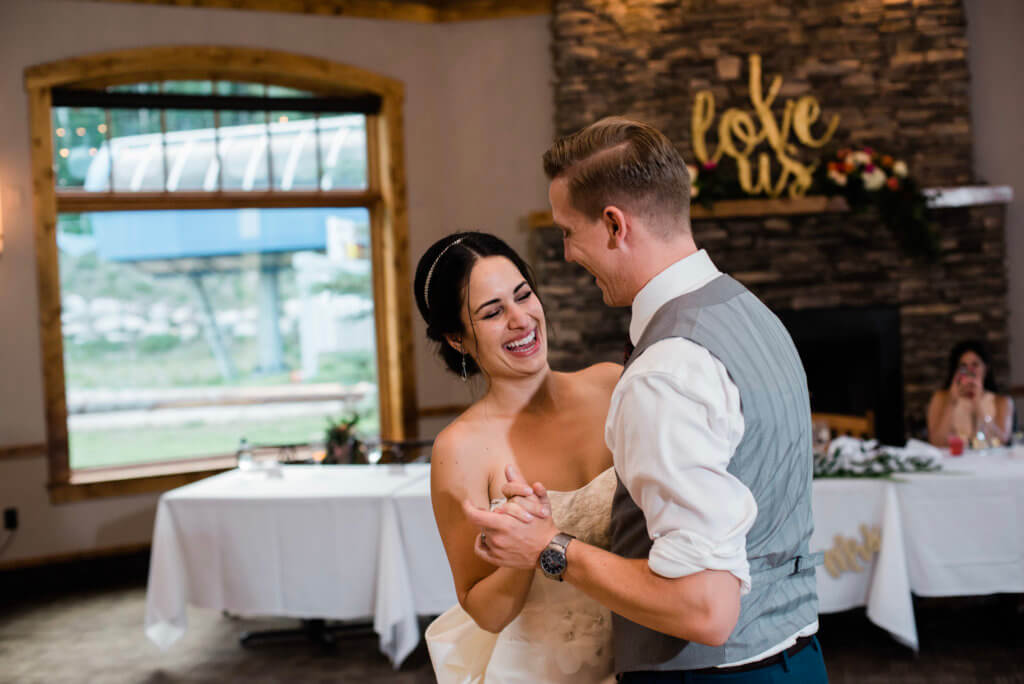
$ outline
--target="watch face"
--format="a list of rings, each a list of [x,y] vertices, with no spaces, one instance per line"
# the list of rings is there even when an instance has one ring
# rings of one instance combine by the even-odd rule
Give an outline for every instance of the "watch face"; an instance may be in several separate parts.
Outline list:
[[[539,563],[542,571],[549,576],[560,576],[566,568],[566,559],[564,553],[555,549],[547,548],[540,554]]]

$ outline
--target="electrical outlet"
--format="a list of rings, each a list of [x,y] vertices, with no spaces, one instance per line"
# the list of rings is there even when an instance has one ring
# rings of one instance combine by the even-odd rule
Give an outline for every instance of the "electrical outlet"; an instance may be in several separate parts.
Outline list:
[[[18,526],[18,509],[13,507],[4,509],[3,517],[4,530],[16,530]]]

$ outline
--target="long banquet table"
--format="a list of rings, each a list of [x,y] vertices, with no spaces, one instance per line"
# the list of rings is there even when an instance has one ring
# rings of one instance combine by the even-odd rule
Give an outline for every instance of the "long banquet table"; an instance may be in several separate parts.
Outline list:
[[[397,667],[420,640],[417,616],[439,614],[455,602],[453,583],[430,507],[429,465],[397,466],[283,466],[280,478],[234,470],[166,493],[160,500],[155,527],[145,623],[148,637],[166,649],[186,631],[186,604],[239,614],[347,620],[372,616],[382,650]],[[826,565],[818,569],[817,580],[822,614],[866,605],[868,617],[912,649],[918,646],[911,595],[948,596],[1024,591],[1024,473],[1024,447],[945,458],[942,472],[880,479],[818,479],[813,484],[815,527],[811,550],[826,552]]]
[[[866,605],[868,618],[891,633],[895,639],[915,650],[919,647],[911,594],[927,597],[1024,592],[1024,464],[1024,446],[967,453],[960,457],[945,456],[939,472],[899,475],[886,479],[817,479],[813,485],[815,530],[810,549],[826,552],[826,565],[816,572],[821,613],[829,613]]]

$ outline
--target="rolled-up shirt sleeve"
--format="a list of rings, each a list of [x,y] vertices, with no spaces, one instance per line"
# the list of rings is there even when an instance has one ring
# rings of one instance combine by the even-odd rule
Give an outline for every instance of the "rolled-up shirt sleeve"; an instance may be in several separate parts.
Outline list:
[[[617,472],[637,505],[643,510],[652,544],[648,560],[651,571],[670,579],[709,569],[728,571],[741,581],[741,593],[748,593],[751,585],[745,538],[757,515],[757,505],[748,487],[726,470],[744,429],[739,392],[722,363],[701,346],[683,338],[671,338],[652,345],[627,368],[614,391],[606,425],[606,441],[613,454]]]

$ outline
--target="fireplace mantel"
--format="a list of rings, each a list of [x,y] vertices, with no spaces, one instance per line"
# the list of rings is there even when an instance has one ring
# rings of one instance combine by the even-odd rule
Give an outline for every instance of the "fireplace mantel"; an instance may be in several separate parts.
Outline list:
[[[691,206],[691,220],[751,217],[779,216],[845,212],[850,209],[844,198],[817,195],[795,198],[756,198],[717,201],[710,209],[699,205]],[[928,198],[928,207],[940,209],[1010,203],[1013,199],[1013,189],[1008,186],[961,186],[951,187],[928,188],[923,191]],[[527,219],[530,229],[550,227],[554,225],[550,210],[532,211]]]

